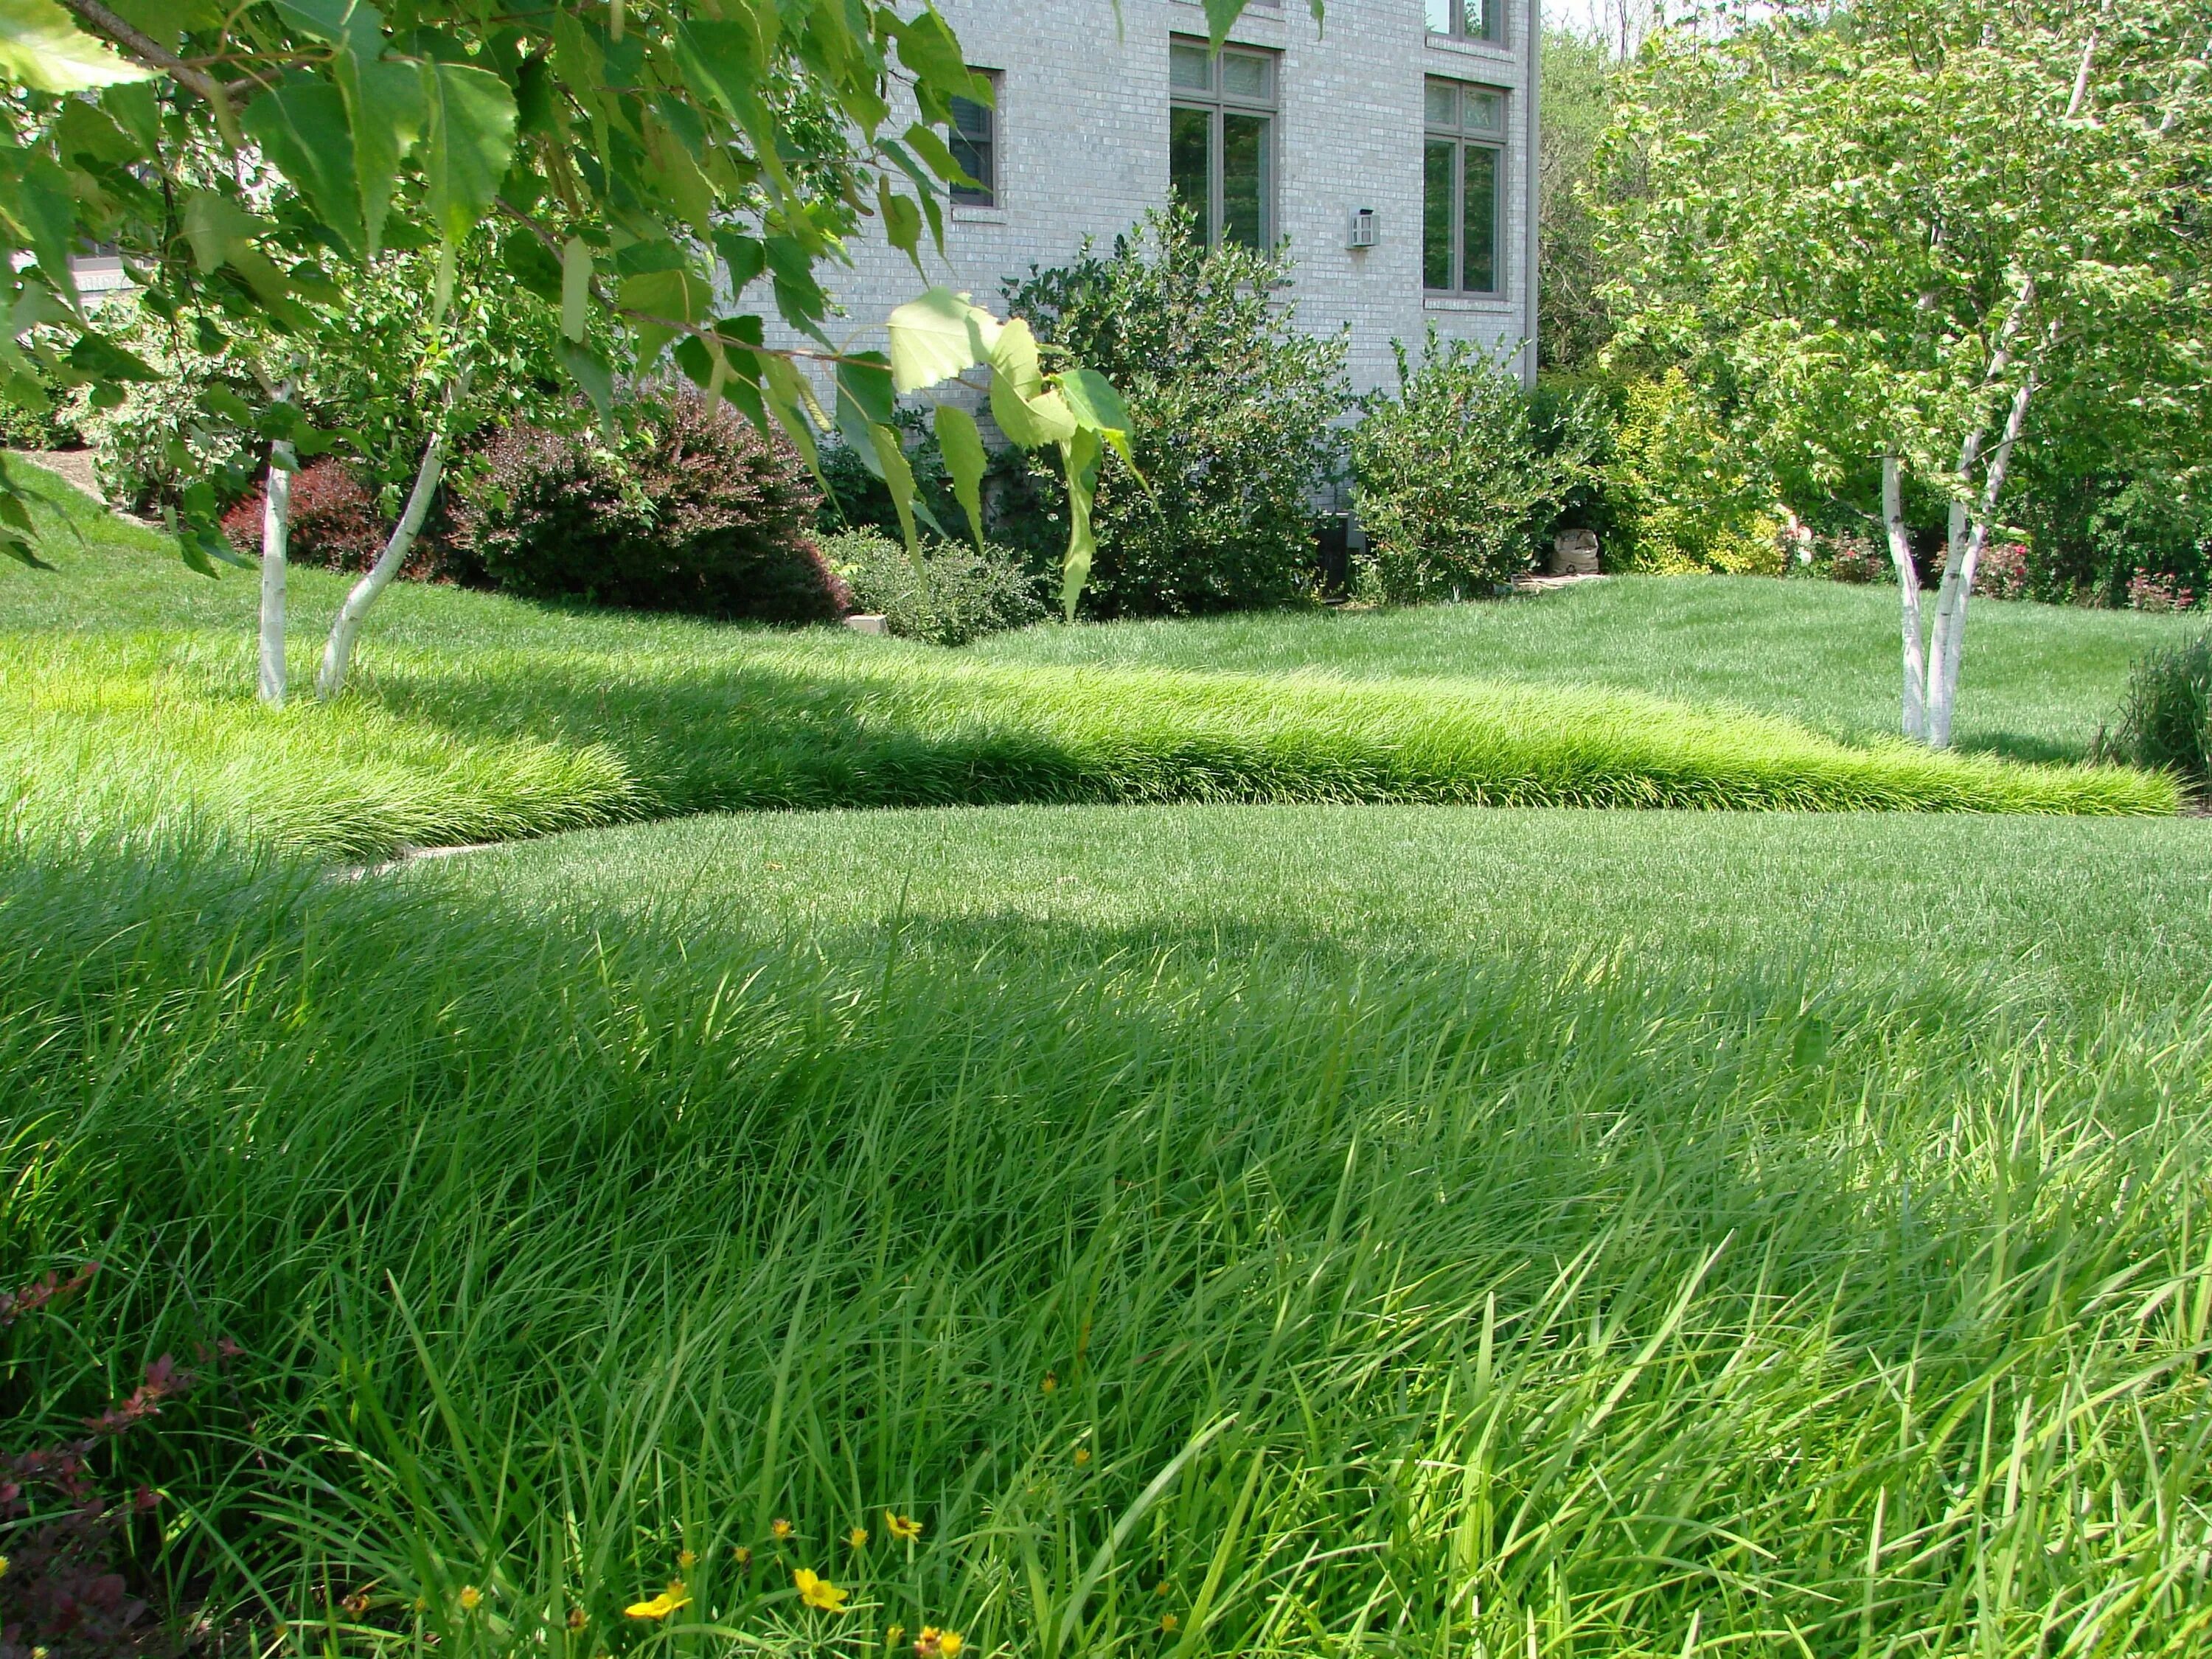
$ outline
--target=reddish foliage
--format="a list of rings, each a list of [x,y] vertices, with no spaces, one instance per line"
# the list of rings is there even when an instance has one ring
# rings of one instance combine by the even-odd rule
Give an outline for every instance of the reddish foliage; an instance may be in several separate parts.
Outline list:
[[[294,474],[288,544],[288,562],[323,567],[349,574],[365,573],[382,552],[389,531],[378,510],[374,496],[351,467],[333,457],[323,457],[309,463]],[[258,488],[222,518],[225,534],[237,551],[249,557],[259,556],[266,489]],[[420,537],[400,573],[404,579],[422,580],[438,574],[439,551],[434,537]]]
[[[2029,580],[2029,551],[2024,544],[2016,542],[1996,543],[1985,550],[1977,567],[1974,586],[1975,594],[2002,599],[2017,599],[2027,598]]]
[[[504,591],[539,599],[575,598],[612,605],[787,624],[832,620],[851,607],[850,592],[829,568],[809,534],[820,500],[787,442],[765,438],[726,404],[710,409],[696,396],[681,394],[651,415],[619,462],[592,438],[521,427],[501,432],[485,450],[483,471],[461,532],[486,577]]]
[[[163,1404],[189,1394],[199,1380],[166,1353],[147,1366],[143,1381],[129,1396],[85,1423],[88,1434],[64,1443],[0,1455],[0,1659],[118,1659],[143,1652],[150,1639],[144,1600],[133,1595],[112,1559],[118,1539],[134,1519],[152,1515],[159,1508],[159,1495],[143,1486],[125,1499],[109,1501],[94,1481],[89,1460],[103,1440],[125,1436],[160,1413]],[[50,1307],[89,1282],[97,1267],[89,1265],[65,1279],[53,1273],[18,1291],[0,1292],[0,1326],[12,1324],[26,1313]],[[240,1350],[227,1340],[203,1352],[204,1362],[218,1367]]]

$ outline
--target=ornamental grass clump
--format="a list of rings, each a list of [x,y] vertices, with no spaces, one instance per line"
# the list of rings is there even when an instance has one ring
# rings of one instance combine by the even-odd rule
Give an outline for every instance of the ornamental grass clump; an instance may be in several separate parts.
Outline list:
[[[2113,736],[2104,744],[2116,758],[2141,768],[2169,771],[2184,779],[2200,797],[2212,784],[2212,632],[2195,641],[2150,654],[2139,662],[2131,673],[2119,723]]]

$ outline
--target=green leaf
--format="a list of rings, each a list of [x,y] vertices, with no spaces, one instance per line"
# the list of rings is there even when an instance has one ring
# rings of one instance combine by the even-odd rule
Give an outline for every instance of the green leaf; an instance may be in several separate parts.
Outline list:
[[[718,231],[713,240],[726,267],[732,299],[763,273],[766,264],[765,250],[757,238],[731,231]]]
[[[993,416],[1011,442],[1026,449],[1072,441],[1079,429],[1074,416],[1060,393],[1045,389],[1034,337],[1025,321],[1014,318],[1002,325],[989,353],[994,372],[989,392]]]
[[[556,341],[556,353],[562,365],[592,403],[599,417],[603,429],[611,435],[614,387],[612,373],[603,358],[589,347],[564,338]]]
[[[801,376],[789,359],[777,353],[762,352],[756,355],[762,371],[763,391],[769,410],[803,457],[823,496],[835,498],[821,471],[815,434],[803,405],[812,401]]]
[[[143,155],[150,155],[160,149],[160,106],[155,85],[144,82],[133,82],[110,87],[100,94],[100,103],[118,125],[130,135]]]
[[[868,423],[891,426],[896,417],[896,394],[891,370],[879,354],[858,354],[838,362],[835,372],[836,389],[840,400],[850,399]]]
[[[337,85],[297,71],[249,105],[241,116],[240,127],[299,191],[319,220],[357,257],[365,252],[362,209],[344,98]]]
[[[76,295],[69,258],[76,240],[76,204],[68,174],[50,158],[16,150],[0,158],[0,214],[22,245],[30,250],[48,284],[74,302]]]
[[[978,552],[983,551],[985,537],[981,489],[988,459],[976,422],[966,409],[948,403],[938,404],[934,412],[934,427],[941,453],[954,487],[955,495],[968,518]]]
[[[884,222],[885,238],[891,246],[907,254],[918,276],[927,276],[920,256],[921,210],[913,199],[893,191],[887,177],[878,176],[878,210]]]
[[[450,297],[455,249],[490,211],[512,157],[517,112],[511,90],[495,73],[468,65],[425,60],[420,70],[423,103],[428,114],[423,168],[428,185],[428,210],[441,238],[437,304],[441,314]]]
[[[1094,370],[1078,368],[1052,377],[1080,427],[1095,432],[1119,455],[1141,484],[1146,482],[1137,468],[1129,443],[1130,417],[1127,404],[1109,380]]]
[[[940,286],[893,310],[888,322],[893,380],[897,392],[908,392],[939,384],[990,360],[1002,328],[996,319],[963,296]]]
[[[969,72],[959,42],[951,29],[933,9],[927,9],[896,29],[899,60],[917,76],[919,90],[936,94],[940,98],[965,97],[987,105],[993,100],[988,81]]]
[[[934,129],[917,122],[908,127],[904,135],[905,142],[938,178],[945,184],[974,185],[979,184],[957,161],[945,142]]]
[[[696,271],[683,267],[648,272],[624,279],[618,291],[618,302],[626,313],[643,313],[647,321],[635,316],[629,319],[637,339],[638,364],[641,369],[650,366],[669,342],[683,331],[680,325],[697,323],[707,315],[714,301],[712,284]]]
[[[559,289],[562,331],[569,340],[580,342],[585,338],[593,268],[591,248],[580,238],[570,237],[562,249]]]
[[[384,20],[380,13],[365,0],[272,0],[274,9],[293,25],[316,38],[367,59],[375,58],[381,50]]]
[[[79,31],[55,0],[0,0],[0,79],[41,92],[61,94],[153,79],[155,72],[130,62],[97,40]]]
[[[886,426],[870,422],[866,431],[877,465],[876,473],[884,481],[892,498],[906,548],[918,571],[921,568],[921,552],[915,520],[916,491],[913,472],[896,431]]]
[[[530,229],[519,228],[508,233],[501,241],[501,263],[521,288],[550,305],[558,307],[563,303],[564,265]]]
[[[1079,600],[1095,560],[1096,544],[1092,522],[1095,480],[1101,452],[1098,436],[1088,428],[1079,428],[1072,437],[1059,445],[1067,480],[1071,514],[1070,540],[1064,562],[1062,598],[1065,620],[1073,623]]]
[[[371,258],[381,251],[401,161],[420,143],[428,117],[422,77],[413,65],[364,58],[352,52],[339,53],[332,70],[346,100],[357,190],[363,216],[364,245]]]

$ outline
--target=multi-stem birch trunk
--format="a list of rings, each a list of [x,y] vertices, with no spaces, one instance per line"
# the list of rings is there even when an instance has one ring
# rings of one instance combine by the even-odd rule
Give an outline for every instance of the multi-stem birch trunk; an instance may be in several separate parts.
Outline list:
[[[360,629],[369,610],[398,573],[413,546],[441,480],[452,410],[465,393],[469,377],[465,374],[448,392],[446,419],[441,421],[428,442],[403,514],[375,563],[347,595],[326,641],[317,679],[317,696],[325,702],[337,696],[344,689]]]
[[[1902,728],[1905,737],[1924,741],[1928,735],[1926,695],[1927,666],[1923,641],[1921,591],[1904,516],[1900,460],[1893,455],[1884,457],[1882,482],[1884,522],[1890,554],[1895,567],[1902,596],[1901,616],[1903,672]]]
[[[287,565],[292,472],[297,463],[294,446],[287,441],[271,442],[263,520],[258,639],[258,691],[261,701],[272,707],[283,707],[287,695],[286,632]]]

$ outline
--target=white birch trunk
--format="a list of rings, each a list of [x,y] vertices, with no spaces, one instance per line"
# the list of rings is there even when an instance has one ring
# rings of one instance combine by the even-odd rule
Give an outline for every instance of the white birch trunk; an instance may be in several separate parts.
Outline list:
[[[1951,626],[1929,667],[1929,740],[1933,747],[1948,747],[1962,659],[1964,630],[1968,601],[1980,556],[1986,550],[2008,472],[2009,461],[2021,436],[2039,380],[2032,368],[2013,401],[2002,437],[1990,459],[1987,479],[1978,509],[1973,514],[1965,550],[1960,561],[1960,572]]]
[[[1927,667],[1923,642],[1920,583],[1912,557],[1903,513],[1901,466],[1896,456],[1886,456],[1883,464],[1883,512],[1889,550],[1898,574],[1901,597],[1902,665],[1902,729],[1906,737],[1924,742],[1929,735],[1926,700]]]
[[[287,697],[287,667],[285,659],[287,562],[292,472],[297,459],[292,443],[272,442],[264,499],[260,575],[260,602],[258,641],[258,693],[264,704],[282,708]]]
[[[325,701],[337,697],[345,686],[360,629],[368,612],[397,574],[411,550],[441,481],[447,442],[447,428],[442,422],[428,441],[404,510],[374,564],[347,595],[327,639],[318,676],[317,697]]]

